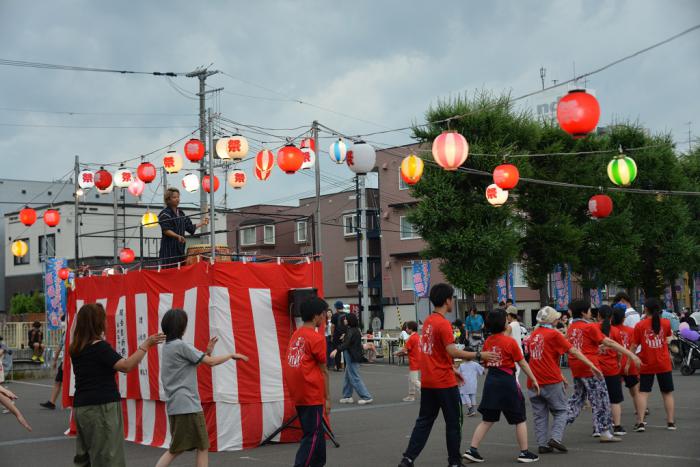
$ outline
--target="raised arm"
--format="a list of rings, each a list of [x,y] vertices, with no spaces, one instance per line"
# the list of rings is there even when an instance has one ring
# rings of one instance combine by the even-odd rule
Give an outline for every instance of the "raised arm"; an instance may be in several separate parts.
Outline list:
[[[625,355],[639,367],[641,366],[641,361],[637,355],[608,337],[606,337],[602,342],[602,344],[620,353]]]
[[[151,347],[165,341],[165,334],[161,333],[149,336],[138,348],[132,355],[127,358],[123,358],[116,362],[113,367],[114,370],[119,371],[123,373],[127,373],[133,370],[140,363]]]

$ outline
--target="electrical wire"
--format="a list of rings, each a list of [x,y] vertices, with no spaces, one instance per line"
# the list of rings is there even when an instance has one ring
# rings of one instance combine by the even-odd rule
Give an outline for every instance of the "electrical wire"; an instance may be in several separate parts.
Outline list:
[[[0,107],[0,111],[5,111],[29,113],[35,113],[54,114],[75,116],[75,115],[98,116],[141,116],[148,117],[157,116],[180,117],[189,117],[196,116],[199,114],[193,113],[187,114],[183,113],[179,114],[167,113],[147,113],[149,112],[142,113],[120,112],[94,112],[72,111],[53,111],[49,110],[27,109],[8,107]]]
[[[150,125],[139,125],[133,126],[129,125],[121,126],[104,126],[82,125],[72,125],[48,124],[11,123],[0,122],[0,126],[13,127],[43,128],[82,129],[174,129],[191,128],[191,125],[168,125],[164,126]]]
[[[35,68],[74,71],[93,72],[124,74],[161,76],[172,77],[178,77],[185,76],[185,73],[165,72],[152,72],[105,68],[100,68],[65,65],[54,64],[6,59],[0,59],[0,65],[5,66]]]

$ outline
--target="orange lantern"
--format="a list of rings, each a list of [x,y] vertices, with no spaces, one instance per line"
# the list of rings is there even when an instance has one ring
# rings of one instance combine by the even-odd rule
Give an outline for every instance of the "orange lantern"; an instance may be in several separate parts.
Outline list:
[[[581,138],[594,131],[598,123],[600,116],[600,107],[596,98],[582,89],[576,89],[571,91],[560,99],[557,106],[557,118],[561,128],[576,139]]]
[[[493,176],[493,180],[496,185],[505,190],[509,190],[515,187],[519,180],[519,172],[516,166],[512,164],[501,164],[494,169]]]
[[[158,216],[155,214],[149,211],[147,211],[142,217],[141,224],[146,228],[154,228],[158,226],[159,222]]]
[[[28,227],[32,225],[36,222],[37,218],[37,214],[34,208],[26,207],[19,212],[19,219],[21,223]]]
[[[409,155],[402,160],[400,168],[400,173],[404,182],[409,185],[415,185],[421,178],[424,168],[424,164],[423,160],[415,155]]]
[[[210,177],[211,176],[207,175],[203,177],[202,182],[202,186],[205,192],[209,193],[211,189]],[[214,176],[213,179],[213,184],[214,192],[216,192],[219,188],[220,183],[218,177]]]
[[[288,174],[293,174],[299,170],[302,166],[304,161],[304,155],[302,151],[291,143],[279,149],[277,157],[277,163],[281,170]]]
[[[68,280],[68,279],[70,276],[70,270],[71,269],[63,267],[65,268],[60,268],[58,271],[58,277],[62,280]]]
[[[156,177],[157,173],[157,169],[152,163],[148,162],[143,162],[138,166],[137,171],[137,177],[145,183],[149,183],[153,181]]]
[[[46,225],[50,227],[54,227],[59,224],[60,220],[60,214],[58,210],[50,209],[44,212],[44,221]]]
[[[119,257],[120,261],[127,264],[133,262],[135,258],[135,253],[132,249],[128,248],[122,248],[119,253]]]
[[[198,139],[192,138],[185,144],[184,148],[184,152],[187,159],[193,162],[200,161],[204,156],[205,152],[205,148],[203,143]]]

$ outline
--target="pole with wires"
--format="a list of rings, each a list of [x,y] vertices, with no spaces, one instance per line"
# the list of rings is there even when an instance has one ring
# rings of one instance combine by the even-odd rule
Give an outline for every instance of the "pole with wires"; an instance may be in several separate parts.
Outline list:
[[[315,159],[315,182],[316,212],[314,217],[315,221],[314,229],[315,231],[316,253],[322,258],[322,240],[321,211],[320,188],[321,182],[320,161],[319,132],[319,126],[318,122],[314,120],[312,124],[312,135],[314,143]]]
[[[209,191],[210,203],[209,207],[210,223],[211,263],[214,264],[216,257],[215,232],[215,188],[213,166],[213,130],[213,121],[211,108],[209,108],[207,112],[208,116],[209,138],[208,166],[209,170]]]
[[[113,224],[114,228],[113,235],[113,264],[117,264],[118,250],[118,189],[114,188],[113,191]]]
[[[80,171],[79,160],[79,156],[75,154],[74,179],[74,235],[75,239],[74,248],[74,269],[77,270],[79,266],[79,236],[80,228],[79,193],[79,177]]]

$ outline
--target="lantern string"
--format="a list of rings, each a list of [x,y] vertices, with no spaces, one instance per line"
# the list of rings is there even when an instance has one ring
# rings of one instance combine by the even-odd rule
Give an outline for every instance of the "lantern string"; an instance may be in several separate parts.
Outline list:
[[[106,73],[129,74],[147,75],[171,77],[181,77],[186,75],[186,73],[180,72],[152,72],[128,70],[124,70],[105,68],[100,68],[76,66],[44,63],[5,59],[0,59],[0,65],[9,66],[48,69],[71,71],[97,72]]]

